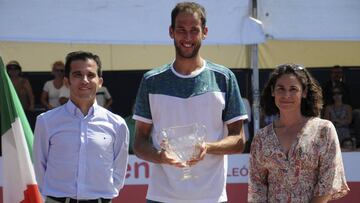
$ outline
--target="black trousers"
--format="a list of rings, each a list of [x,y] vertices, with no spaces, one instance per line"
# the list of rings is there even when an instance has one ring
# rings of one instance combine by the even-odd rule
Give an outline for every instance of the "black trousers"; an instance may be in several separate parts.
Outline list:
[[[161,202],[150,200],[148,200],[147,198],[146,203],[163,203]],[[224,203],[228,203],[226,202],[221,202]]]
[[[51,203],[111,203],[111,199],[104,199],[104,198],[89,200],[78,200],[70,198],[64,197],[56,197],[48,196],[46,199],[46,203],[48,202]]]

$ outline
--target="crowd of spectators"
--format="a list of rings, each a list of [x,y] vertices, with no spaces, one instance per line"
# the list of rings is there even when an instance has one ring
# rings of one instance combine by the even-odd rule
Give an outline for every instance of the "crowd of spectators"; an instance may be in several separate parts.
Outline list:
[[[337,65],[331,69],[330,74],[330,78],[323,88],[324,108],[323,117],[328,120],[332,121],[337,131],[340,143],[343,151],[358,151],[360,142],[360,131],[358,130],[360,127],[360,117],[358,109],[353,110],[352,106],[351,99],[350,89],[346,81],[343,68]]]

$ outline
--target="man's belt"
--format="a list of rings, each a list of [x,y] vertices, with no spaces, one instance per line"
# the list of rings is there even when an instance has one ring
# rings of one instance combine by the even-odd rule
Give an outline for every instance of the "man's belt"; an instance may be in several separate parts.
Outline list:
[[[79,200],[67,197],[57,197],[47,196],[47,198],[49,198],[55,201],[63,203],[67,202],[72,203],[110,203],[111,201],[111,199],[107,199],[103,198],[87,200]]]

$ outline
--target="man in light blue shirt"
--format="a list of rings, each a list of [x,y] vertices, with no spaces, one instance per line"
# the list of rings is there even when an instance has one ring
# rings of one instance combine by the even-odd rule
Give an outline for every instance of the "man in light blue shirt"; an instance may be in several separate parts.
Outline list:
[[[78,51],[70,53],[66,56],[65,77],[68,81],[70,92],[70,100],[64,105],[44,113],[38,116],[35,129],[34,154],[34,163],[36,176],[41,194],[46,197],[46,202],[93,202],[102,203],[109,202],[119,194],[119,190],[123,187],[128,158],[128,137],[129,132],[124,119],[96,104],[96,93],[103,83],[101,75],[101,63],[99,57],[89,52]]]

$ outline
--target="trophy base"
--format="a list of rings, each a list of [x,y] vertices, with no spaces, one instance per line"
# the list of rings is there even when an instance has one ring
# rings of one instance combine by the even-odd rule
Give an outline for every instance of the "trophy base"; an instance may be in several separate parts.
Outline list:
[[[183,175],[181,179],[182,180],[188,180],[192,178],[191,170],[189,165],[185,164],[185,167],[181,170],[183,170]]]
[[[191,176],[192,175],[186,175],[181,178],[182,181],[189,180],[195,177]]]
[[[189,167],[188,165],[184,167],[183,170],[183,175],[181,179],[183,181],[193,179],[195,179],[199,177],[194,175],[191,173],[190,165]]]

